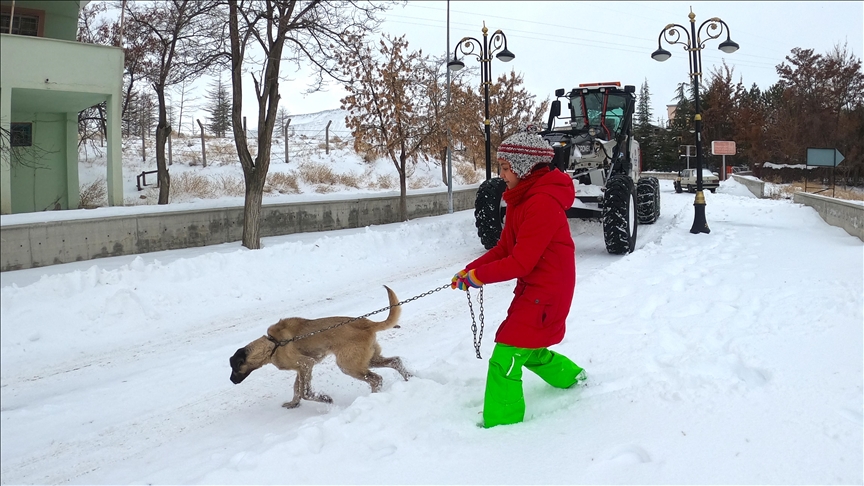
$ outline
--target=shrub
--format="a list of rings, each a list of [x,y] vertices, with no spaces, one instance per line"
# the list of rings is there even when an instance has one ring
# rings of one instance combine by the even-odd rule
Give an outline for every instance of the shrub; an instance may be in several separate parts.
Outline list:
[[[88,184],[82,185],[79,190],[79,209],[91,209],[105,205],[107,192],[107,181],[103,178],[99,178]]]
[[[408,189],[414,190],[423,188],[428,187],[432,187],[434,183],[432,178],[428,176],[424,176],[420,177],[416,177],[410,178],[407,182]]]
[[[271,186],[271,190],[275,190],[282,194],[298,194],[300,191],[296,175],[288,172],[273,172],[267,174],[267,184]]]
[[[452,163],[453,169],[454,183],[467,184],[473,184],[479,182],[484,177],[481,173],[481,171],[476,170],[471,162],[465,161],[458,161],[453,158]]]
[[[217,197],[218,193],[213,187],[209,178],[205,176],[188,172],[184,172],[171,179],[171,193],[173,197],[181,198],[185,196],[195,198],[205,199]]]
[[[300,164],[298,169],[300,180],[311,185],[322,184],[327,184],[331,185],[338,182],[338,176],[334,173],[330,167],[324,164],[312,162],[305,162]]]
[[[242,178],[228,175],[223,175],[215,182],[219,192],[227,196],[245,196],[245,183]]]

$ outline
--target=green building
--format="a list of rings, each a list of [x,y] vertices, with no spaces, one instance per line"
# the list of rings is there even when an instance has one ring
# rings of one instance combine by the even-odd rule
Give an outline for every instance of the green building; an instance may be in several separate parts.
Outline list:
[[[121,146],[121,98],[124,55],[121,48],[76,42],[78,12],[90,1],[68,0],[0,0],[0,126],[3,144],[0,151],[0,214],[21,213],[57,209],[77,209],[79,204],[78,150],[78,112],[105,101],[107,110],[107,193],[109,205],[123,205]]]

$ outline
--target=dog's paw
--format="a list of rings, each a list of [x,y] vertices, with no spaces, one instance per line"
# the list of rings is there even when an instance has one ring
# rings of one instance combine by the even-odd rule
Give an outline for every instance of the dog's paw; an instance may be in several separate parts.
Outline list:
[[[297,408],[300,404],[299,399],[298,401],[294,401],[288,402],[282,404],[282,407],[289,409]]]
[[[313,395],[310,399],[316,401],[329,404],[333,403],[333,402],[332,398],[327,395],[321,394],[315,394],[317,395]]]

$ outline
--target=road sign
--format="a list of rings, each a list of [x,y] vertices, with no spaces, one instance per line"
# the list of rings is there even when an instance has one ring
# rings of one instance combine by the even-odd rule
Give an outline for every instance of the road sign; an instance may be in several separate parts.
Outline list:
[[[844,157],[837,149],[831,148],[807,148],[807,156],[806,165],[809,166],[835,167],[841,163],[844,159]]]
[[[733,141],[712,141],[711,148],[712,146],[712,155],[736,155],[736,143]]]

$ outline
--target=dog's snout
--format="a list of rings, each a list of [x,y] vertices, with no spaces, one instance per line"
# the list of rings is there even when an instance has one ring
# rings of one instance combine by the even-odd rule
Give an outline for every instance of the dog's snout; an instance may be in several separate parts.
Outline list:
[[[248,375],[248,373],[242,373],[238,370],[246,361],[247,353],[245,348],[239,348],[232,357],[229,358],[229,363],[232,369],[230,380],[235,384],[241,383]]]

